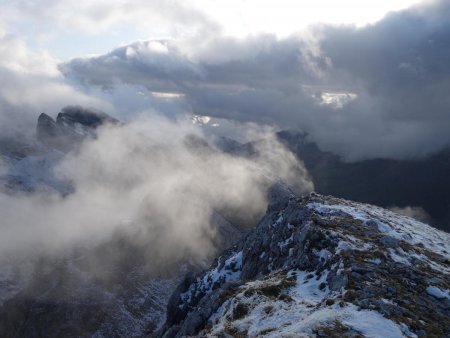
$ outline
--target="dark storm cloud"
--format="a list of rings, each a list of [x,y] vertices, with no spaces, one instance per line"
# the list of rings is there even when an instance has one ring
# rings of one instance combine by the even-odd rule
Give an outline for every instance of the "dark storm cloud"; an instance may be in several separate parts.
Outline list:
[[[419,156],[438,150],[450,144],[450,65],[450,3],[442,1],[391,14],[376,24],[360,28],[349,26],[323,26],[312,29],[308,34],[279,40],[269,35],[240,40],[221,37],[198,45],[189,46],[163,42],[160,50],[156,42],[134,44],[117,49],[106,55],[87,59],[76,59],[60,67],[65,74],[84,83],[109,87],[122,83],[141,85],[152,91],[166,91],[183,93],[195,113],[243,120],[276,124],[283,128],[301,128],[324,149],[333,151],[349,159],[376,157],[394,157],[399,158]]]
[[[74,74],[86,84],[91,84],[105,87],[109,87],[119,83],[135,84],[142,85],[153,91],[179,91],[185,82],[193,83],[201,81],[204,75],[202,67],[191,62],[180,53],[170,42],[158,41],[151,41],[147,42],[139,42],[116,49],[110,53],[99,57],[84,59],[74,59],[69,64],[60,66],[63,72],[69,72]]]
[[[322,52],[331,57],[333,64],[331,76],[334,82],[354,89],[368,98],[368,107],[358,107],[358,111],[352,111],[353,105],[349,106],[349,111],[354,117],[353,121],[358,121],[358,116],[367,113],[377,118],[374,122],[378,122],[374,127],[379,129],[379,140],[387,153],[396,156],[421,154],[438,149],[449,144],[450,112],[450,102],[448,94],[450,87],[450,66],[448,62],[450,55],[450,3],[446,2],[436,3],[428,7],[419,7],[406,11],[389,15],[378,24],[359,30],[346,27],[327,27],[323,32],[324,38],[321,43]],[[356,127],[366,130],[363,119]]]

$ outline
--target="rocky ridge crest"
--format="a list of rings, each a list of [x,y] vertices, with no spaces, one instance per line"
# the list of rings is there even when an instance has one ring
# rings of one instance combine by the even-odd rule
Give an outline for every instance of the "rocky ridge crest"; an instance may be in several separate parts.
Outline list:
[[[422,223],[377,207],[314,194],[307,197],[290,199],[285,205],[270,209],[255,229],[234,247],[225,252],[215,261],[210,269],[196,276],[187,276],[172,296],[168,306],[168,317],[163,329],[158,333],[160,337],[206,336],[215,337],[278,337],[282,336],[357,337],[445,337],[450,335],[450,235]]]

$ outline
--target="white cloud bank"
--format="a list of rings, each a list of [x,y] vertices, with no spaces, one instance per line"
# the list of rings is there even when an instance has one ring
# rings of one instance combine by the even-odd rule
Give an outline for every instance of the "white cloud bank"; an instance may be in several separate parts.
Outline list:
[[[124,232],[147,251],[149,262],[155,265],[159,262],[169,263],[186,258],[201,261],[214,252],[213,240],[216,235],[211,223],[213,212],[220,212],[224,215],[235,216],[251,224],[265,213],[267,190],[274,181],[270,177],[273,173],[305,192],[312,190],[313,186],[302,164],[267,132],[258,135],[266,140],[256,145],[257,154],[251,160],[226,154],[208,145],[199,129],[190,122],[171,122],[164,118],[153,118],[121,126],[107,126],[100,130],[97,140],[86,141],[79,150],[68,153],[56,170],[58,175],[72,182],[76,192],[65,197],[54,195],[10,195],[0,194],[0,211],[2,218],[0,229],[0,252],[3,256],[34,253],[62,253],[77,247],[89,247],[107,240],[118,231]]]

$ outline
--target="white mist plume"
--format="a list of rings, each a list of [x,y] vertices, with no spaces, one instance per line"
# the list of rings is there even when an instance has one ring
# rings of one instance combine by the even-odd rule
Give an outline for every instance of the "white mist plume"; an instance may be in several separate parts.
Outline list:
[[[213,241],[215,231],[211,224],[211,217],[215,211],[231,215],[245,215],[246,220],[253,221],[263,214],[267,205],[266,194],[274,176],[296,184],[300,192],[311,191],[313,186],[302,164],[267,131],[259,135],[266,140],[256,143],[256,154],[250,159],[224,153],[209,145],[198,127],[186,122],[170,122],[162,118],[154,118],[148,121],[142,121],[120,126],[107,126],[99,130],[97,139],[84,142],[78,150],[67,154],[56,170],[57,174],[72,182],[76,192],[65,197],[53,195],[11,196],[0,194],[1,223],[0,255],[35,250],[51,253],[58,253],[74,247],[94,245],[108,240],[117,231],[124,232],[139,245],[146,248],[149,260],[153,262],[173,262],[189,257],[197,261],[204,260],[214,252]]]
[[[425,223],[430,224],[432,220],[432,218],[422,207],[416,206],[410,206],[400,207],[395,206],[388,208],[391,210],[399,214],[410,217]]]

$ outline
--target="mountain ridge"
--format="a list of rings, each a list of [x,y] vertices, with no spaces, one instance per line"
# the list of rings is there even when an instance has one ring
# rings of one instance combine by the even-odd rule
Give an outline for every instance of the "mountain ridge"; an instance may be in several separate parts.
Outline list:
[[[168,318],[158,337],[206,336],[211,337],[277,337],[281,336],[296,337],[320,336],[325,337],[444,337],[450,335],[450,235],[408,217],[399,215],[381,208],[327,196],[312,194],[306,197],[292,199],[279,210],[269,210],[257,227],[235,246],[222,254],[208,270],[196,276],[187,276],[172,296],[168,306]]]

